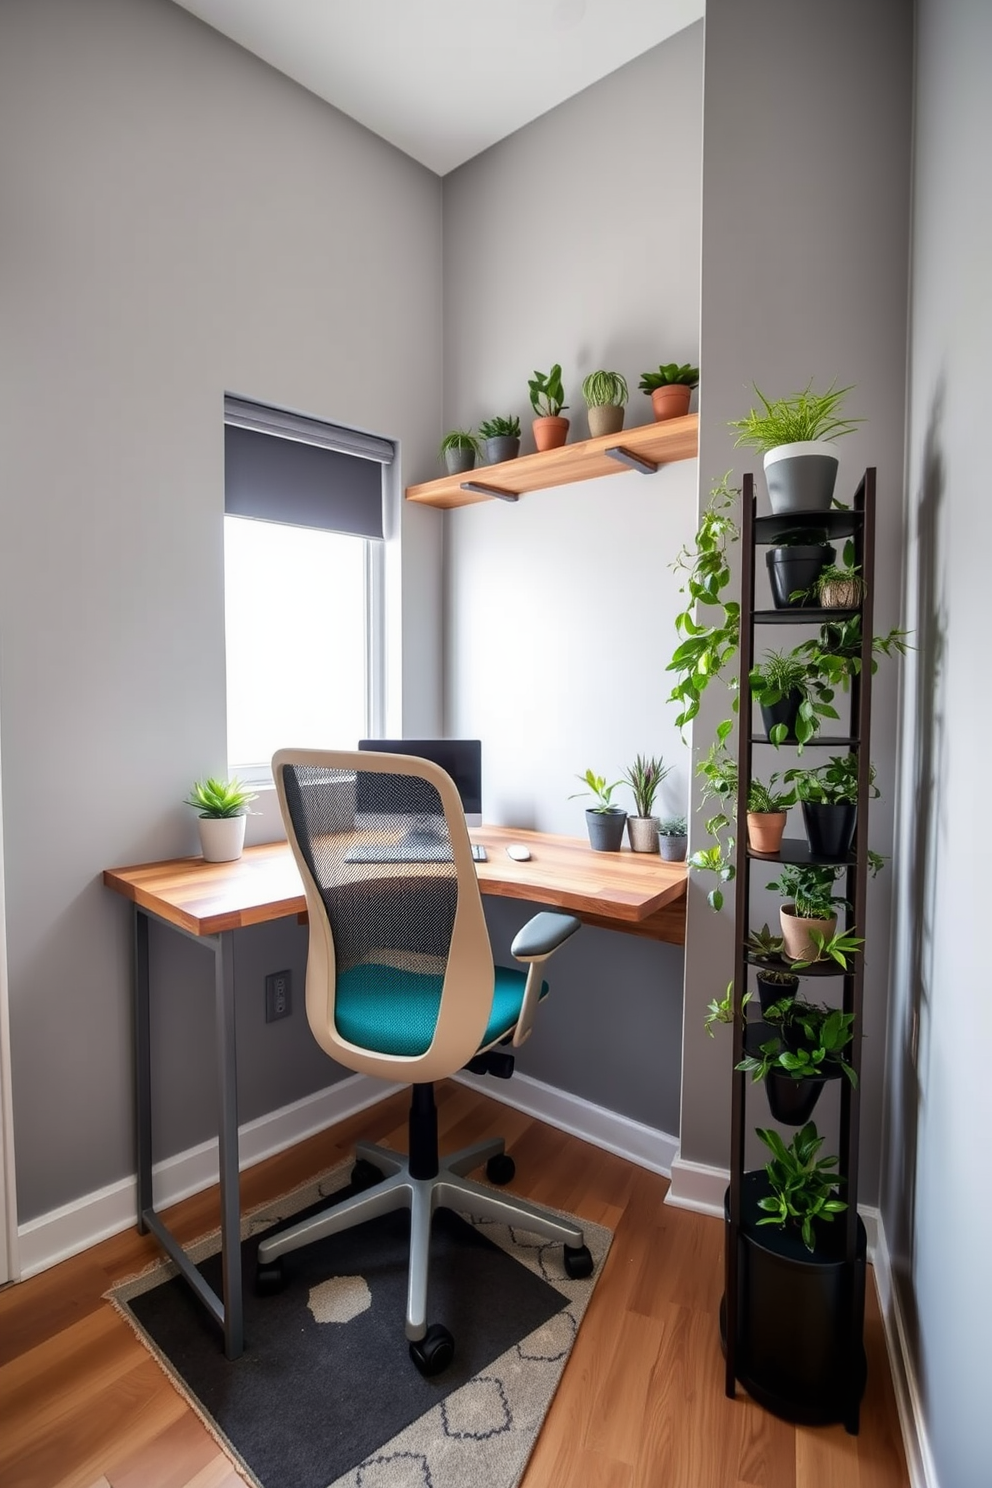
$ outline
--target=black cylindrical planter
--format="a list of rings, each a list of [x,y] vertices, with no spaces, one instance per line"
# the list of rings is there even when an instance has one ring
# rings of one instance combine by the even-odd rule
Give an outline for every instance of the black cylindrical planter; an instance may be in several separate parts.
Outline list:
[[[765,554],[774,605],[780,609],[803,607],[817,604],[816,597],[794,601],[789,598],[794,591],[811,589],[825,566],[834,562],[836,555],[835,549],[823,543],[816,544],[772,547]]]
[[[848,803],[830,804],[803,802],[802,809],[810,852],[813,856],[841,861],[845,860],[850,853],[857,822],[857,805]]]
[[[787,985],[769,980],[762,972],[758,970],[756,978],[760,1006],[762,1013],[766,1013],[771,1006],[787,997],[794,997],[798,990],[799,980],[797,975],[791,984]]]
[[[795,1079],[783,1071],[770,1070],[765,1078],[769,1108],[773,1118],[784,1125],[798,1127],[803,1126],[811,1117],[825,1083],[823,1078],[807,1078]]]
[[[590,845],[596,851],[620,851],[628,813],[619,808],[611,808],[602,813],[589,808],[585,811]]]
[[[863,1222],[857,1221],[857,1255],[852,1264],[845,1257],[845,1215],[816,1224],[816,1250],[807,1252],[797,1227],[757,1226],[764,1215],[757,1202],[770,1192],[764,1170],[742,1174],[742,1211],[738,1238],[737,1379],[757,1402],[775,1414],[796,1423],[814,1425],[855,1419],[866,1381],[867,1367],[863,1343],[866,1237]],[[726,1296],[721,1306],[721,1329],[726,1337]],[[729,1189],[724,1203],[729,1243]]]
[[[803,695],[797,690],[789,693],[777,703],[769,707],[761,705],[761,713],[766,733],[770,735],[772,727],[780,723],[785,723],[787,727],[787,741],[795,742],[795,728]]]

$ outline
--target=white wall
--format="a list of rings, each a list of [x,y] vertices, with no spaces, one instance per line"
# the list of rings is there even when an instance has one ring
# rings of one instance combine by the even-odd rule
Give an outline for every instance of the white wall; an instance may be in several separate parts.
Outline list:
[[[702,23],[696,23],[444,178],[445,426],[468,426],[499,413],[520,415],[525,453],[533,449],[527,382],[534,370],[562,363],[572,440],[589,437],[580,381],[596,367],[620,370],[631,387],[627,426],[651,420],[650,401],[636,389],[640,374],[670,360],[698,361]],[[690,460],[648,476],[626,473],[524,496],[515,506],[496,501],[449,513],[446,522],[446,720],[450,732],[483,738],[485,817],[516,826],[585,836],[585,799],[569,800],[587,766],[615,781],[637,753],[662,754],[672,770],[657,804],[662,815],[685,811],[690,753],[675,730],[663,666],[670,649],[679,585],[669,566],[695,526],[697,465]],[[668,1131],[676,1130],[682,972],[680,950],[586,928],[572,957],[554,962],[555,995],[520,1061],[520,1069]],[[609,1039],[598,1036],[604,1020],[612,1024]],[[614,797],[631,810],[629,790]]]
[[[125,906],[101,886],[102,867],[195,851],[195,818],[181,803],[192,778],[226,768],[222,562],[223,392],[232,391],[399,438],[407,470],[429,461],[440,433],[440,184],[433,175],[165,0],[11,0],[0,12],[0,177],[3,199],[0,545],[0,694],[3,704],[3,803],[14,1109],[21,1222],[133,1171],[128,927]],[[190,972],[158,1014],[162,1151],[206,1138],[213,1126],[209,957],[179,943],[169,950]],[[259,981],[240,1034],[249,1068],[241,1108],[247,1117],[330,1081],[335,1071],[313,1048],[302,1016],[267,1030],[261,1019],[261,976],[303,957],[295,925],[284,943],[239,948],[239,971]],[[398,581],[409,727],[436,727],[440,714],[440,518],[405,510],[405,571]]]
[[[989,265],[992,261],[992,208],[988,188],[988,150],[992,119],[987,73],[992,51],[992,9],[981,0],[919,0],[906,545],[907,618],[917,637],[903,707],[903,773],[897,846],[898,914],[890,1035],[883,1216],[935,1471],[941,1488],[982,1488],[989,1482],[992,1432],[987,1402],[987,1345],[992,1329],[992,1289],[988,1281],[988,1239],[992,1218],[988,1181],[992,1096],[985,1053],[992,1042],[992,1002],[989,997],[984,786],[991,713],[987,686],[988,548],[992,533],[987,494],[987,355],[992,329]]]

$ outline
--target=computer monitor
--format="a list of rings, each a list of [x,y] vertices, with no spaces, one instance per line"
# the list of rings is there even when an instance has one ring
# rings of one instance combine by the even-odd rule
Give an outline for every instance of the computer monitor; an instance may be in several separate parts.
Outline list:
[[[362,739],[358,741],[358,750],[411,755],[433,761],[450,775],[459,791],[468,826],[479,826],[482,822],[481,742],[477,739]]]

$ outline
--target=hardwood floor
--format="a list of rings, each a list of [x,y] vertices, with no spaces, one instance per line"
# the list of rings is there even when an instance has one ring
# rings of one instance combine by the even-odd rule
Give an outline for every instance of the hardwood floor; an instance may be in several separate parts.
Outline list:
[[[841,1427],[799,1429],[768,1414],[743,1397],[726,1399],[716,1316],[722,1288],[722,1226],[719,1221],[664,1206],[666,1180],[450,1082],[438,1087],[439,1126],[446,1151],[501,1132],[518,1162],[515,1191],[613,1228],[615,1239],[521,1488],[905,1488],[908,1479],[874,1287],[869,1288],[865,1338],[870,1368],[859,1437],[849,1437]],[[5,1488],[241,1488],[242,1478],[103,1294],[115,1281],[140,1269],[159,1253],[155,1242],[130,1230],[0,1294],[0,1483]],[[357,1135],[405,1148],[406,1095],[402,1094],[244,1173],[243,1204],[260,1204],[347,1156]],[[215,1227],[219,1220],[216,1189],[176,1205],[169,1222],[184,1242]]]

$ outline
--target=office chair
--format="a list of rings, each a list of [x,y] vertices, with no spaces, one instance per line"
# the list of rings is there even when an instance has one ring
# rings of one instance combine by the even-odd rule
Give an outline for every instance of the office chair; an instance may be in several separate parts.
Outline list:
[[[406,1330],[411,1357],[423,1375],[438,1374],[453,1358],[454,1341],[443,1325],[426,1325],[431,1216],[439,1206],[511,1225],[564,1244],[563,1268],[570,1277],[589,1276],[593,1263],[580,1228],[549,1212],[465,1177],[484,1162],[492,1183],[510,1182],[515,1168],[501,1138],[482,1142],[441,1160],[432,1082],[465,1068],[509,1075],[513,1058],[497,1046],[524,1043],[547,985],[542,980],[543,963],[581,924],[574,916],[540,912],[519,931],[510,949],[528,972],[494,966],[462,803],[452,779],[433,762],[407,755],[286,749],[273,756],[273,772],[286,831],[303,880],[310,924],[305,1003],[312,1033],[328,1055],[351,1070],[412,1083],[408,1157],[369,1143],[357,1143],[352,1195],[260,1243],[256,1286],[263,1292],[282,1286],[281,1256],[311,1242],[403,1207],[411,1211]]]

